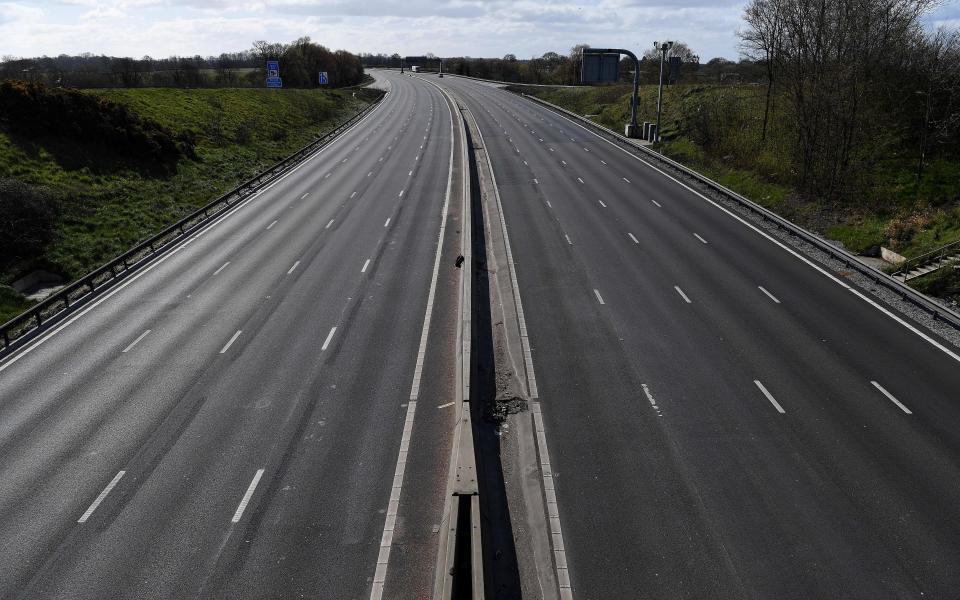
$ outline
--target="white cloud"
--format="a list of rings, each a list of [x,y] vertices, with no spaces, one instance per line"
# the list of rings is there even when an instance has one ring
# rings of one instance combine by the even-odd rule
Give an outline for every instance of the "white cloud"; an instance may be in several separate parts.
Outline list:
[[[28,56],[85,52],[130,56],[205,55],[248,48],[253,40],[288,41],[305,34],[326,46],[360,52],[485,56],[501,56],[509,52],[521,57],[538,56],[547,51],[565,52],[576,43],[624,47],[641,52],[656,39],[682,39],[705,59],[715,56],[737,57],[737,32],[746,0],[598,0],[578,2],[574,0],[366,0],[42,0],[38,3],[0,2],[0,52]],[[931,17],[930,22],[955,23],[960,15],[960,0],[954,0]]]

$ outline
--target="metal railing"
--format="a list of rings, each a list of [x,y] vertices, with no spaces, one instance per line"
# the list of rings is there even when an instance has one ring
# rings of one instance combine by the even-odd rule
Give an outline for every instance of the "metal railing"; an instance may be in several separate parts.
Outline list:
[[[896,294],[903,300],[931,315],[934,320],[940,320],[960,331],[960,314],[945,307],[893,277],[860,262],[855,256],[720,184],[667,157],[588,119],[554,104],[524,93],[510,91],[571,118],[618,143],[625,144],[647,157],[665,164],[705,186],[755,213],[778,228],[799,238],[841,262],[848,268],[856,271]]]
[[[36,305],[0,326],[0,357],[36,333],[115,285],[184,238],[204,227],[224,211],[253,194],[280,175],[286,172],[328,144],[341,133],[377,107],[385,94],[381,94],[379,98],[338,126],[266,170],[261,172],[199,209],[140,243],[88,274],[74,281]]]
[[[927,253],[909,259],[902,263],[893,274],[894,277],[899,277],[904,281],[906,281],[910,272],[928,265],[940,263],[940,267],[945,263],[945,259],[954,254],[960,253],[960,239]]]

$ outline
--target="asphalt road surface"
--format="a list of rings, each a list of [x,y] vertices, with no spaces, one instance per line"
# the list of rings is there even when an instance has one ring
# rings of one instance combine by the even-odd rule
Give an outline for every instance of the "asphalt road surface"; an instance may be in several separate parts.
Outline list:
[[[837,273],[808,261],[717,205],[571,121],[493,86],[450,76],[434,80],[457,93],[477,117],[498,184],[515,259],[574,598],[958,598],[960,588],[960,359],[930,334],[863,295]]]
[[[442,94],[434,87],[394,72],[375,75],[389,94],[370,115],[306,163],[112,292],[0,363],[0,598],[368,598],[377,593],[378,561],[387,564],[384,597],[422,598],[431,589],[452,425],[453,368],[456,308],[459,195],[451,191],[452,115]]]

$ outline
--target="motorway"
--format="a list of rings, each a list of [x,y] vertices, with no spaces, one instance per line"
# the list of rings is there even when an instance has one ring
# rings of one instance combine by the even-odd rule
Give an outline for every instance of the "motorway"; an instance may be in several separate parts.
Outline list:
[[[388,95],[370,115],[304,164],[83,309],[0,363],[0,598],[379,598],[428,597],[432,586],[453,424],[454,355],[459,271],[453,265],[459,249],[459,144],[451,110],[439,89],[395,73],[375,75]]]
[[[573,598],[957,598],[960,583],[960,357],[942,341],[846,282],[843,276],[805,258],[732,213],[564,117],[490,85],[461,78],[429,78],[457,94],[477,118],[502,201],[530,343],[533,371],[526,373],[550,451],[540,458],[547,498],[555,498],[559,517],[551,526],[559,580],[568,574]]]

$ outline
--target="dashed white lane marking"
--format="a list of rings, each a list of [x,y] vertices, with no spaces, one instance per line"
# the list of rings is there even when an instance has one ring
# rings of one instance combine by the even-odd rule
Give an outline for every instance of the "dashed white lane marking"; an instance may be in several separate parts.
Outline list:
[[[569,236],[570,235],[565,234],[565,238],[568,244],[569,245],[573,245],[571,240]]]
[[[639,243],[638,239],[634,236],[634,234],[628,232],[628,234],[627,234],[630,238],[635,244],[639,244]]]
[[[774,407],[780,414],[785,414],[785,410],[759,380],[754,380],[754,382],[763,394]]]
[[[450,402],[448,403],[447,403],[440,405],[437,406],[438,409],[447,408],[452,406],[456,403],[454,402]]]
[[[686,303],[692,303],[690,299],[689,298],[679,286],[674,286],[674,288],[677,292],[683,299]]]
[[[565,160],[561,160],[561,162],[563,165],[567,165],[567,162]]]
[[[263,468],[257,470],[238,506],[231,520],[232,523],[238,523],[242,516],[264,472]]]
[[[346,158],[345,158],[341,161],[341,164],[345,163],[349,160]]]
[[[767,296],[773,301],[776,303],[780,304],[781,303],[779,299],[762,286],[757,285],[759,286],[757,287]]]
[[[321,348],[321,352],[322,351],[326,350],[330,343],[337,329],[337,326],[332,327]]]
[[[266,229],[267,230],[271,229],[271,228],[279,221],[275,220],[267,226]]]
[[[701,242],[704,244],[708,244],[707,240],[706,240],[698,234],[696,233],[692,234]]]
[[[591,152],[590,151],[588,148],[584,147],[583,150],[587,152]]]
[[[238,330],[230,339],[220,351],[219,353],[222,354],[226,353],[227,351],[240,335],[242,331]]]
[[[132,349],[136,345],[150,333],[151,333],[151,329],[147,329],[131,343],[124,349],[123,348],[122,353],[126,353]]]
[[[230,261],[227,261],[213,273],[213,275],[217,275],[218,274],[226,268],[230,263]]]
[[[325,174],[324,179],[329,178],[331,176],[331,172],[330,174],[329,172]]]
[[[584,180],[582,178],[578,177],[577,179],[582,185],[584,182]]]
[[[351,193],[350,198],[351,199],[353,199],[357,194],[357,192],[355,191]]]
[[[650,201],[656,206],[659,208],[662,208],[661,204],[659,203],[655,200],[651,199]]]
[[[554,152],[555,152],[555,149],[551,147],[550,149],[549,147],[549,151]]]
[[[385,158],[381,156],[378,160],[378,162],[382,162],[384,159]]]
[[[384,227],[388,227],[391,220],[391,218],[387,218],[384,224]]]
[[[656,412],[658,417],[662,417],[662,414],[660,408],[657,404],[647,384],[641,384],[644,392],[649,402],[653,408]]]
[[[329,229],[333,224],[335,220],[336,219],[331,219],[325,227],[325,229]]]
[[[524,160],[523,162],[525,166],[529,166],[527,162],[527,161]]]
[[[361,273],[365,273],[371,261],[370,259],[367,259],[363,265],[361,269]]]
[[[631,181],[624,177],[622,177],[622,180],[629,184],[630,182]]]
[[[534,178],[533,181],[535,184],[539,185],[539,180],[536,178]]]
[[[114,477],[77,521],[79,523],[85,523],[102,502],[117,484],[124,475],[126,471],[120,470]]]
[[[607,165],[607,163],[603,160],[600,161],[603,165]]]
[[[912,411],[910,410],[895,397],[877,382],[875,381],[871,381],[871,384],[881,392],[885,396],[901,409],[901,410],[907,414],[912,414]]]
[[[602,207],[606,208],[607,206],[602,200],[598,200],[598,202]]]
[[[366,176],[366,177],[370,177],[372,175],[372,171],[370,171]]]
[[[304,193],[300,198],[300,200],[302,200],[309,196],[310,193],[308,192],[306,193]]]
[[[538,138],[539,142],[544,142],[544,139],[542,138]]]
[[[286,274],[289,275],[297,268],[300,263],[299,259],[298,261],[297,261],[293,264],[287,272]]]
[[[546,205],[547,203],[548,207],[552,208],[552,205],[550,201],[548,200],[546,200]]]
[[[593,291],[599,303],[599,304],[604,305],[605,303],[601,295],[597,289],[594,289]]]

